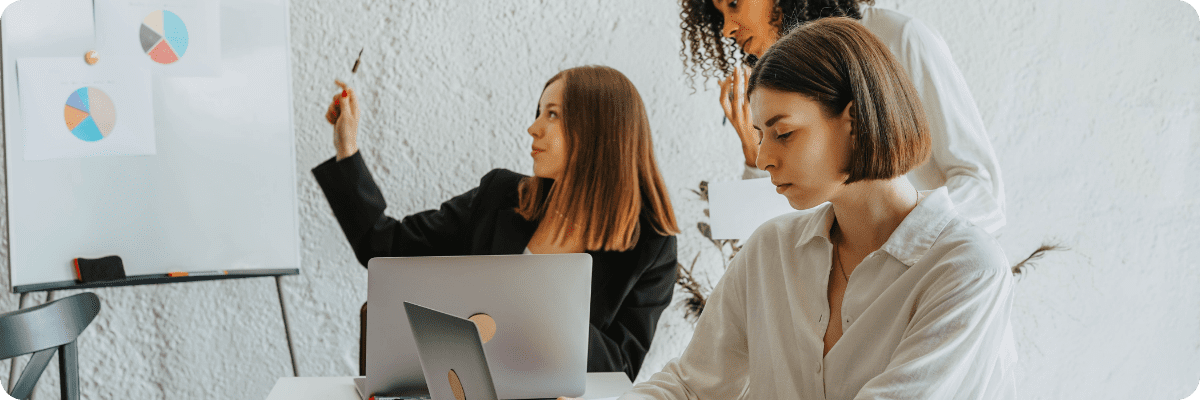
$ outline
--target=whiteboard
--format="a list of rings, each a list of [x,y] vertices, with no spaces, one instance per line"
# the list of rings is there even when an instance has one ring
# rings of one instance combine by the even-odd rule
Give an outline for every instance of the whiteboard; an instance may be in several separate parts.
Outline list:
[[[300,266],[294,134],[292,116],[288,3],[283,0],[224,0],[220,6],[221,74],[213,77],[152,77],[156,155],[24,161],[22,150],[26,132],[21,120],[15,60],[24,57],[81,57],[96,44],[92,0],[26,0],[13,3],[0,18],[3,65],[3,105],[10,274],[14,292],[74,286],[73,258],[120,255],[128,276],[152,276],[166,273],[229,270],[231,274],[297,273]]]

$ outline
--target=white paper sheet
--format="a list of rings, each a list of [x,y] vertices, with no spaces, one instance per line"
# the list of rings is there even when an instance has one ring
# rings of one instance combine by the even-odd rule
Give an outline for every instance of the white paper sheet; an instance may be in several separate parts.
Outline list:
[[[96,47],[102,60],[114,57],[131,60],[152,70],[156,76],[218,76],[222,73],[221,54],[220,3],[216,0],[191,1],[179,0],[94,0],[96,23]]]
[[[776,187],[770,183],[770,178],[755,179],[721,182],[710,182],[709,187],[710,224],[713,239],[736,239],[745,240],[763,223],[777,216],[794,211],[784,196],[776,192]]]
[[[112,60],[106,60],[94,66],[87,65],[81,57],[63,58],[23,58],[17,60],[18,91],[24,128],[24,160],[37,160],[122,155],[152,155],[156,153],[154,118],[150,74],[146,69]]]

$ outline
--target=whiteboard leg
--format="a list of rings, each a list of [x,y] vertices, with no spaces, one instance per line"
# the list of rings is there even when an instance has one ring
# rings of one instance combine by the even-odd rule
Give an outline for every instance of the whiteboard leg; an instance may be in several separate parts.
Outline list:
[[[293,344],[290,335],[289,323],[283,293],[282,294],[281,276],[276,276],[275,278],[284,328],[293,374],[294,377],[298,377],[298,370],[294,353]]]

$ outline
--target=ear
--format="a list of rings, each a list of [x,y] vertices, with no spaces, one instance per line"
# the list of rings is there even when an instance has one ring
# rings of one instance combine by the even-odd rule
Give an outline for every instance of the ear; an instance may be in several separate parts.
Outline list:
[[[850,130],[849,135],[852,139],[855,134],[854,128],[856,124],[855,118],[854,105],[855,105],[854,101],[850,101],[844,109],[840,116],[838,118],[848,124]]]

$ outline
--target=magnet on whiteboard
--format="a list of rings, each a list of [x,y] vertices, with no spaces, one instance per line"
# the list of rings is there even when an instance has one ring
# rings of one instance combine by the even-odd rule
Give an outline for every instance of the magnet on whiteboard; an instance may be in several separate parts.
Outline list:
[[[85,61],[90,65],[95,65],[99,60],[98,53],[94,50],[90,50],[85,55]]]

